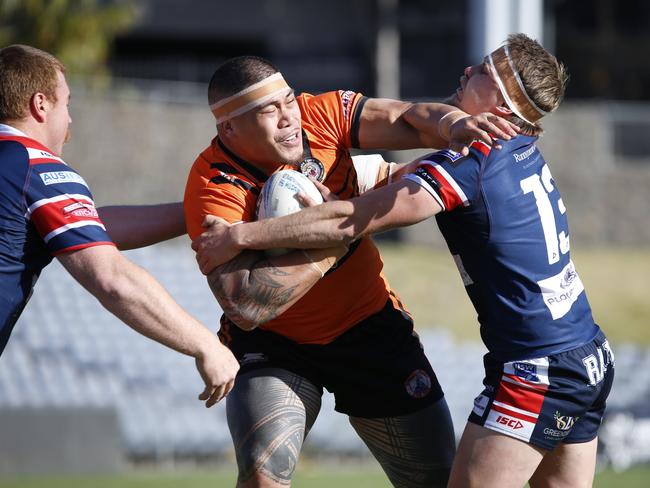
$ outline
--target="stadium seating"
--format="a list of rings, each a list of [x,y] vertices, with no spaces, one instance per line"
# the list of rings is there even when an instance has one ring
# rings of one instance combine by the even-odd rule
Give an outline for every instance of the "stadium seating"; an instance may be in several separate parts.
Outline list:
[[[225,454],[231,449],[223,402],[208,411],[197,399],[202,384],[193,361],[135,333],[106,311],[55,262],[45,270],[0,362],[0,408],[5,407],[93,407],[114,408],[118,413],[124,445],[131,456],[161,459],[170,456],[200,456]],[[621,345],[615,348],[617,373],[615,386],[609,402],[611,413],[628,415],[617,418],[618,426],[603,430],[603,446],[617,451],[603,456],[610,461],[623,466],[627,460],[650,460],[650,443],[633,442],[635,418],[650,417],[646,399],[650,397],[650,351],[634,345]],[[458,437],[460,435],[474,398],[480,391],[483,374],[482,357],[486,349],[478,343],[459,343],[442,328],[421,329],[422,342],[444,388]],[[188,243],[184,240],[128,253],[129,257],[150,271],[189,312],[216,330],[220,313],[218,306],[197,268]],[[306,449],[365,455],[367,451],[343,415],[334,412],[334,398],[326,392],[320,415],[307,440]],[[623,450],[627,444],[635,446],[634,456],[626,455]]]

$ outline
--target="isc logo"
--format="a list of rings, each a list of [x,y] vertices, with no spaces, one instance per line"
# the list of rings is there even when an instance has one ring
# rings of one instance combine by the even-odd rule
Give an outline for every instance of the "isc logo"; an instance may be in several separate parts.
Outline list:
[[[518,420],[503,416],[500,415],[497,419],[496,421],[497,423],[505,425],[510,428],[514,429],[518,429],[523,427],[523,424]]]

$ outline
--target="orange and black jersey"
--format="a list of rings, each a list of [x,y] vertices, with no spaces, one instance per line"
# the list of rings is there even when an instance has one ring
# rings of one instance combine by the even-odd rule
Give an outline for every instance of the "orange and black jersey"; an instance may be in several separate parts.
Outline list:
[[[261,327],[282,335],[298,343],[313,344],[327,344],[357,323],[382,309],[388,299],[393,300],[402,309],[400,301],[390,289],[381,272],[383,265],[378,251],[371,239],[365,238],[354,243],[347,255],[342,258],[336,268],[332,270],[293,306],[276,318]],[[357,195],[357,175],[348,149],[358,146],[358,128],[361,111],[366,98],[356,92],[338,91],[318,95],[302,94],[296,98],[301,110],[304,159],[301,165],[301,172],[314,175],[340,198],[346,199]],[[188,234],[193,239],[203,232],[202,221],[206,215],[216,215],[232,223],[255,220],[257,197],[268,175],[235,155],[222,144],[217,136],[199,156],[191,169],[186,188],[184,204]],[[279,163],[278,170],[288,167]]]

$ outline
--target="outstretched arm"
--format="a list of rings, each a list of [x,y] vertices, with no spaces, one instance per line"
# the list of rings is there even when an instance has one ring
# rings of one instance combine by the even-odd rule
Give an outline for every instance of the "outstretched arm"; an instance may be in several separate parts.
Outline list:
[[[120,250],[134,249],[147,246],[182,235],[186,233],[182,202],[151,205],[137,205],[109,206],[98,208],[98,212],[111,238]]]
[[[518,128],[513,124],[498,116],[490,113],[485,113],[471,116],[453,106],[440,103],[413,103],[387,99],[370,98],[364,105],[361,114],[359,130],[359,144],[361,149],[377,149],[381,148],[395,150],[421,148],[450,148],[466,155],[471,141],[477,139],[489,144],[493,143],[492,137],[507,140],[517,135]]]
[[[321,205],[309,207],[298,213],[279,218],[231,227],[234,242],[237,247],[248,249],[258,249],[268,245],[275,247],[320,248],[337,244],[347,244],[363,236],[417,223],[438,213],[441,209],[435,199],[417,183],[404,179],[397,182],[366,193],[358,197],[348,200],[329,201]],[[327,190],[320,184],[319,189]]]
[[[205,383],[205,389],[198,398],[206,401],[206,406],[211,406],[225,396],[232,388],[239,365],[232,354],[212,332],[182,309],[153,277],[143,269],[126,259],[112,246],[100,245],[58,255],[59,261],[74,278],[100,301],[104,307],[138,332],[181,353],[194,357],[199,371]]]
[[[346,245],[362,236],[398,227],[415,224],[441,211],[441,207],[427,191],[415,182],[404,179],[365,194],[350,200],[329,201],[321,205],[305,208],[299,212],[282,217],[236,225],[230,225],[222,221],[215,222],[208,231],[194,241],[193,247],[197,252],[197,260],[203,272],[207,273],[215,267],[236,255],[244,249],[293,248],[307,249]],[[318,189],[324,190],[321,184]]]
[[[346,251],[347,247],[339,245],[329,249],[319,249],[304,251],[292,251],[281,256],[267,257],[262,252],[246,251],[213,270],[208,276],[209,286],[225,313],[236,325],[245,330],[251,330],[277,317],[304,296],[324,275]]]

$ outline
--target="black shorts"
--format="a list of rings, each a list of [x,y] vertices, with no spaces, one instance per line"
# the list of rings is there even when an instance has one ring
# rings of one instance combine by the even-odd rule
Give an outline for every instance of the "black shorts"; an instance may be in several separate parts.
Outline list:
[[[423,349],[410,317],[393,306],[390,299],[382,310],[357,324],[330,343],[325,345],[299,344],[275,333],[260,329],[245,332],[232,324],[229,328],[229,340],[227,344],[239,361],[241,367],[239,374],[262,368],[283,368],[305,378],[320,388],[325,388],[335,395],[337,411],[354,417],[375,418],[399,416],[415,412],[443,398],[443,392]]]

